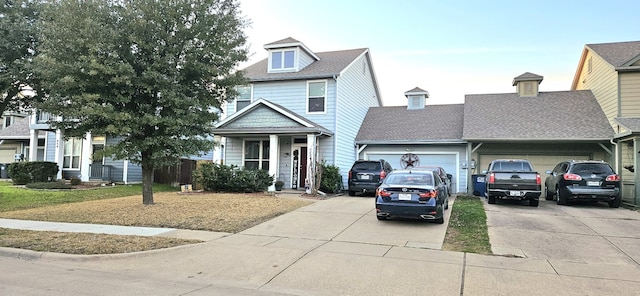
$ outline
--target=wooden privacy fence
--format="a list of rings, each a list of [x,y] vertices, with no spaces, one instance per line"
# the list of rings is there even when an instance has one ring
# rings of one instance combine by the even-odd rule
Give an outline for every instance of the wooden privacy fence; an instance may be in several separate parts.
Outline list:
[[[196,170],[198,161],[186,159],[181,159],[180,163],[176,165],[170,166],[166,166],[159,168],[154,171],[154,179],[155,183],[166,184],[177,186],[187,184],[194,184],[195,182],[193,175],[194,171]]]

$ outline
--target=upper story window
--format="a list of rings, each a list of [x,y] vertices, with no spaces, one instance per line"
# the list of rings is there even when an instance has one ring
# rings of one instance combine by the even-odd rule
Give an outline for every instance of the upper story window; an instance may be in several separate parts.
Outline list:
[[[295,69],[295,50],[283,50],[281,51],[272,51],[271,54],[270,71],[289,70]]]
[[[307,83],[307,113],[322,113],[326,112],[326,81],[312,81]]]
[[[236,99],[236,112],[244,108],[250,104],[251,104],[252,100],[252,87],[250,86],[239,86],[237,89],[238,93],[238,97]]]
[[[12,125],[13,121],[13,117],[11,116],[6,116],[4,119],[4,124],[3,128],[6,128]]]

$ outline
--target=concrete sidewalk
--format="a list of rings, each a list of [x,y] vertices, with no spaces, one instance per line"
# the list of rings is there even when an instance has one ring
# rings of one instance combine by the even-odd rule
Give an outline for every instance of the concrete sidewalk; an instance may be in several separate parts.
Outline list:
[[[123,235],[148,236],[156,236],[207,241],[218,239],[225,236],[230,235],[229,233],[189,230],[170,228],[138,227],[98,224],[90,224],[57,222],[35,221],[28,220],[6,219],[0,218],[0,228],[18,229],[40,231],[73,232],[78,233],[93,233]]]
[[[9,294],[32,295],[46,294],[53,295],[133,295],[441,295],[637,295],[640,290],[640,270],[637,263],[623,260],[593,263],[557,258],[518,258],[443,251],[441,247],[447,226],[419,221],[376,221],[373,199],[365,197],[337,197],[312,204],[276,218],[237,234],[223,236],[204,243],[129,255],[85,256],[44,253],[29,257],[29,264],[20,264],[20,257],[0,257],[0,265],[18,271],[0,276],[0,284]],[[595,248],[592,256],[608,256]]]

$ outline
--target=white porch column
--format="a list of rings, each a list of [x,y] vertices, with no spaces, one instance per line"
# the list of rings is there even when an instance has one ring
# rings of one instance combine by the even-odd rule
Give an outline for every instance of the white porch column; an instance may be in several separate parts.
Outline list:
[[[270,144],[269,153],[269,175],[275,176],[274,182],[278,179],[279,165],[279,139],[278,135],[269,135],[270,140],[269,143]],[[275,191],[275,186],[273,183],[268,187],[268,191],[271,192]]]
[[[125,159],[123,165],[123,172],[122,181],[125,183],[123,184],[128,184],[128,172],[129,160],[127,159]]]
[[[81,176],[81,181],[85,182],[90,180],[90,167],[92,156],[92,136],[90,132],[87,132],[84,139],[82,141],[81,166],[80,174]]]
[[[55,157],[54,162],[56,162],[58,166],[59,170],[57,176],[57,180],[61,180],[63,175],[62,172],[63,168],[64,146],[64,131],[63,131],[59,129],[57,131],[56,129],[55,146]]]
[[[30,129],[30,135],[29,150],[28,161],[37,161],[38,143],[38,141],[39,131],[35,129]]]
[[[311,193],[308,191],[312,191],[314,187],[314,180],[316,164],[316,154],[317,148],[316,141],[316,134],[308,134],[307,137],[307,174],[306,178],[308,186],[307,193]]]

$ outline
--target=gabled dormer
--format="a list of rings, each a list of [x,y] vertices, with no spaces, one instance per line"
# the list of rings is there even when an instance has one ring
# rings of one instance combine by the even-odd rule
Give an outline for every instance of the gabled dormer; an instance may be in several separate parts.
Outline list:
[[[268,73],[298,72],[310,64],[320,59],[319,57],[308,48],[304,44],[297,40],[290,37],[265,45],[264,48],[269,52],[268,59]]]
[[[538,96],[539,91],[538,87],[542,80],[543,80],[543,76],[528,72],[526,72],[516,77],[514,77],[512,85],[516,86],[518,95],[521,97],[534,97]]]
[[[408,100],[407,107],[408,110],[411,110],[424,109],[424,108],[426,104],[426,99],[430,97],[428,91],[415,87],[417,88],[415,88],[404,93]]]

